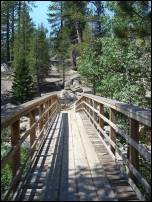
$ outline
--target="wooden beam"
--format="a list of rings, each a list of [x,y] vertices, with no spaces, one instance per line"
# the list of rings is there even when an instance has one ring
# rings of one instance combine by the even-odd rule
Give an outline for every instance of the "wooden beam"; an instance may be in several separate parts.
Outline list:
[[[116,119],[116,111],[114,109],[110,108],[109,110],[110,114],[110,118],[111,122],[115,123]],[[110,138],[115,144],[116,140],[116,133],[114,129],[112,129],[114,128],[110,126]],[[110,148],[113,154],[115,155],[115,150],[111,144],[110,147]]]
[[[103,115],[104,115],[104,105],[99,103],[99,113]],[[101,129],[104,129],[104,122],[102,118],[100,116],[99,119],[99,125]],[[101,137],[104,138],[104,135],[100,132]]]
[[[139,154],[137,150],[131,145],[129,143],[129,147],[128,150],[129,148],[128,154],[129,161],[138,171],[139,169]],[[133,119],[130,119],[130,136],[138,145],[139,143],[139,122]],[[134,177],[130,171],[130,177],[135,181],[137,180],[135,179],[134,178]]]
[[[31,148],[34,142],[35,142],[36,136],[36,131],[35,127],[31,130],[30,137],[30,144]],[[30,114],[30,128],[31,128],[35,121],[35,111],[33,110]],[[34,150],[36,150],[36,145],[31,151],[31,158],[32,158]]]
[[[18,146],[20,138],[20,120],[18,120],[12,124],[11,127],[11,144],[12,148],[13,148],[17,146]],[[16,175],[18,170],[19,170],[21,162],[20,151],[20,145],[17,150],[13,156],[12,157],[12,171],[13,179]],[[18,177],[16,181],[16,182],[13,188],[13,192],[15,192],[20,179]]]

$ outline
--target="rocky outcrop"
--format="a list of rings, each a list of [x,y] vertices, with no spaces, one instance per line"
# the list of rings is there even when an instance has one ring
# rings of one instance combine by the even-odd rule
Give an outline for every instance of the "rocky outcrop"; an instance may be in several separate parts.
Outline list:
[[[75,101],[76,99],[77,101],[77,98],[75,94],[70,91],[64,89],[64,90],[61,91],[59,95],[59,99],[61,104],[68,104]]]

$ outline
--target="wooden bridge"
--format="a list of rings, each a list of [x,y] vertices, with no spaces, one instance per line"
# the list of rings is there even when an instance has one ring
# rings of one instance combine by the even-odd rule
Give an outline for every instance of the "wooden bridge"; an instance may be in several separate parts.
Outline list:
[[[57,94],[51,94],[38,99],[21,105],[16,109],[2,116],[1,123],[2,128],[11,127],[11,141],[12,149],[1,162],[1,169],[5,168],[6,164],[11,162],[12,176],[12,180],[9,188],[6,192],[3,200],[10,199],[10,200],[33,201],[119,201],[146,200],[146,196],[150,197],[151,191],[150,182],[140,168],[141,163],[145,165],[150,165],[151,161],[151,152],[144,145],[140,143],[139,126],[143,124],[146,128],[146,134],[150,133],[151,121],[151,117],[150,110],[146,110],[120,102],[92,95],[84,94],[80,97],[73,107],[63,111],[58,98]],[[29,154],[25,162],[22,162],[21,150],[23,143],[29,138],[30,140],[30,148],[28,148]],[[22,117],[28,117],[29,121],[29,128],[23,133],[20,132],[20,121]],[[121,128],[118,121],[120,115],[127,125],[127,130]],[[120,147],[119,144],[123,139],[124,147]],[[105,131],[105,126],[109,127],[109,132]],[[151,168],[146,167],[146,170]]]

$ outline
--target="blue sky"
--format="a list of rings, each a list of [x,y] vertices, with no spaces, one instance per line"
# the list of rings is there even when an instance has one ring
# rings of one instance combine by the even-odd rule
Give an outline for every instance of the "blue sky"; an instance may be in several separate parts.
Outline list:
[[[42,23],[43,23],[44,27],[46,27],[48,30],[48,35],[51,30],[50,29],[50,24],[48,22],[47,18],[48,18],[47,14],[48,12],[48,8],[51,2],[49,1],[35,1],[36,8],[32,8],[32,12],[31,10],[30,15],[33,21],[36,25],[37,26]]]

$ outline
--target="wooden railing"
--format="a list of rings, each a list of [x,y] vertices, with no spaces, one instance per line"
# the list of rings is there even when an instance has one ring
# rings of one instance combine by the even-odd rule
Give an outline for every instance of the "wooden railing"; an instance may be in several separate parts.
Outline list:
[[[135,184],[139,184],[144,186],[145,193],[151,193],[151,186],[139,171],[139,160],[140,162],[139,155],[151,164],[151,152],[144,145],[139,143],[139,127],[141,124],[147,127],[147,132],[151,133],[151,111],[147,110],[127,104],[114,100],[112,100],[101,97],[88,94],[83,94],[76,103],[76,111],[80,111],[83,110],[87,115],[90,119],[99,133],[104,144],[109,152],[115,160],[120,159],[122,163],[126,167],[128,171],[126,171],[129,177],[130,183],[136,186]],[[116,124],[118,114],[124,115],[128,120],[128,133]],[[119,137],[123,138],[126,142],[127,146],[127,150],[125,154],[121,151],[117,144],[117,141]],[[104,127],[105,125],[109,125],[110,127],[109,135],[105,132]],[[104,112],[105,107],[109,109],[109,117],[106,117]]]
[[[10,127],[11,131],[11,149],[9,153],[1,160],[1,169],[3,169],[7,163],[11,161],[12,177],[12,181],[9,188],[6,193],[4,199],[7,198],[10,193],[15,193],[15,192],[18,187],[23,172],[25,167],[25,165],[22,165],[21,167],[21,146],[28,136],[30,138],[30,142],[29,155],[25,161],[25,164],[27,164],[26,163],[29,158],[31,163],[35,160],[35,156],[45,137],[46,133],[46,132],[60,110],[60,106],[59,102],[58,97],[57,95],[52,93],[46,96],[28,102],[17,107],[4,115],[1,116],[1,126],[2,130],[5,128]],[[25,132],[21,137],[20,128],[20,121],[22,117],[28,117],[29,121],[29,129],[25,131]]]

